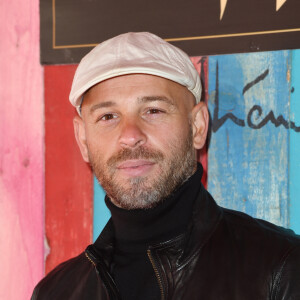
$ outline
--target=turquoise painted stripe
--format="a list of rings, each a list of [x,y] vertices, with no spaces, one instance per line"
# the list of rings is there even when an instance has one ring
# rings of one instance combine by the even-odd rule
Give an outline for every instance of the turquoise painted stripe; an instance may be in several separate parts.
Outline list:
[[[99,185],[97,180],[94,175],[94,200],[93,221],[93,240],[95,241],[101,232],[110,217],[110,213],[104,202],[105,193],[101,186]]]
[[[290,154],[289,164],[290,166],[289,173],[290,181],[289,179],[290,201],[290,226],[296,233],[300,234],[300,132],[296,132],[292,130],[290,132]],[[293,50],[292,53],[291,83],[290,111],[290,119],[295,122],[297,126],[300,126],[300,50]]]
[[[290,57],[290,51],[267,52],[215,56],[209,57],[209,102],[210,114],[214,117],[213,124],[214,131],[212,135],[208,155],[208,189],[220,205],[226,207],[245,212],[253,216],[264,219],[285,227],[289,225],[288,193],[289,183],[288,177],[289,137],[289,130],[282,126],[276,126],[269,121],[258,130],[258,126],[271,111],[276,118],[281,115],[285,120],[289,120],[290,83],[287,79]],[[219,110],[217,116],[218,122],[214,113],[219,102]],[[221,127],[223,117],[227,115],[227,119]],[[262,111],[260,116],[258,105]]]

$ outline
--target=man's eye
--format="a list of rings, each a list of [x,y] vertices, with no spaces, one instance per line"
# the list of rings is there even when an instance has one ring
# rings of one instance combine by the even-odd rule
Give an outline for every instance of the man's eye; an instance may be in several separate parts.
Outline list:
[[[162,111],[158,109],[154,108],[150,109],[146,112],[149,114],[155,114],[162,113]]]
[[[104,115],[99,119],[102,121],[108,121],[113,119],[117,117],[113,114],[106,114]]]

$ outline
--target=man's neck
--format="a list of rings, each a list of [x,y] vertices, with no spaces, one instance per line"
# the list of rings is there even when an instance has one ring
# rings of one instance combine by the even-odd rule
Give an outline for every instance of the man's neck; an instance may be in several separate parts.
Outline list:
[[[138,250],[148,248],[149,245],[167,240],[176,236],[185,231],[192,214],[192,208],[201,184],[202,166],[198,163],[198,169],[185,183],[167,198],[163,200],[160,204],[153,208],[149,209],[144,209],[126,210],[118,207],[113,204],[108,197],[105,200],[108,207],[110,209],[115,230],[116,246],[119,247],[128,247],[128,251],[140,251]]]

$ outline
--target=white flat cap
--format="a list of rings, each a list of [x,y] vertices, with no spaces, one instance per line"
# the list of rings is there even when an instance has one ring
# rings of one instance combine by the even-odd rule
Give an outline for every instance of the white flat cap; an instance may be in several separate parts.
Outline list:
[[[199,75],[188,56],[185,52],[153,34],[146,32],[135,33],[129,32],[112,38],[101,43],[88,53],[81,61],[76,71],[73,81],[69,99],[72,105],[75,106],[79,114],[83,94],[91,87],[107,79],[128,74],[149,74],[154,75],[168,79],[178,83],[188,88],[194,94],[197,104],[200,100],[201,96],[201,85]]]

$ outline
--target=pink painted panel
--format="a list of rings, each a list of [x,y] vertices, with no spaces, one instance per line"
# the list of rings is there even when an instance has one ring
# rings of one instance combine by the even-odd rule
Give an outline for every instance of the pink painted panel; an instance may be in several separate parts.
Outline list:
[[[34,286],[43,275],[44,254],[43,239],[43,193],[43,79],[43,72],[39,62],[39,0],[11,0],[9,1],[1,1],[0,18],[1,22],[0,31],[1,40],[0,45],[0,84],[1,106],[0,129],[0,267],[0,299],[11,300],[28,300]]]

